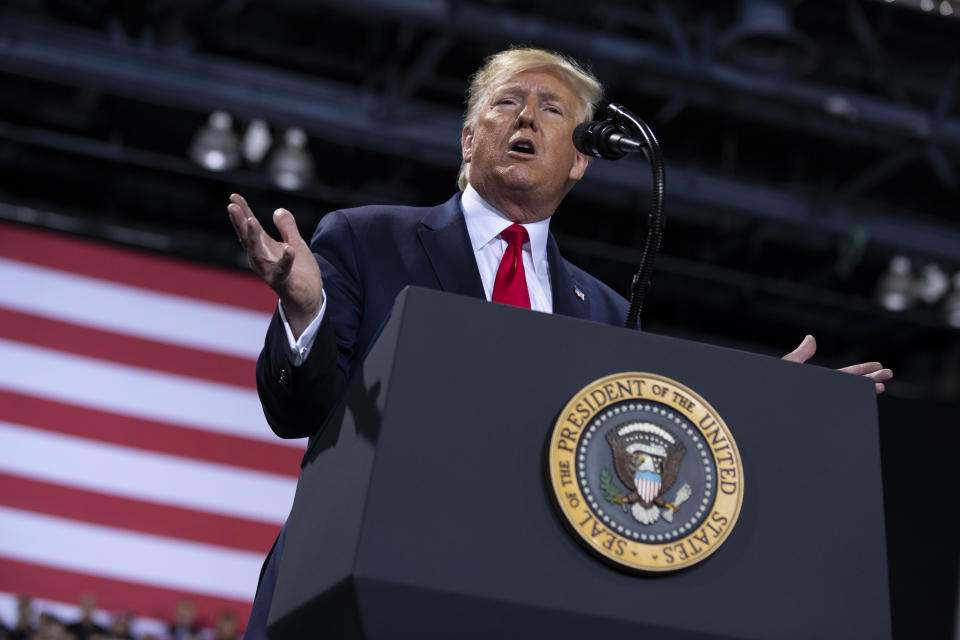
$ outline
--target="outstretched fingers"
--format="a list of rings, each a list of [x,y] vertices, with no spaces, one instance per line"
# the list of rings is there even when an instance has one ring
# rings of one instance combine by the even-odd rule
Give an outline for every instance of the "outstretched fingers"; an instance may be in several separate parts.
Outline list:
[[[286,255],[288,247],[284,244],[278,243],[265,232],[244,198],[238,194],[232,194],[227,208],[228,214],[239,241],[245,252],[252,270],[273,286],[284,278],[290,270],[293,256],[291,251],[289,256]]]
[[[865,363],[861,363],[841,368],[839,371],[867,377],[874,381],[877,394],[885,392],[885,382],[891,379],[894,376],[892,370],[883,367],[881,363],[877,362],[869,362]]]
[[[883,369],[881,362],[867,362],[852,365],[841,368],[838,370],[857,375],[869,375]]]
[[[892,369],[884,368],[882,364],[878,362],[867,362],[844,367],[838,370],[856,375],[861,375],[870,378],[878,383],[885,382],[893,377]]]
[[[236,203],[232,203],[227,206],[228,216],[241,246],[246,250],[249,243],[248,239],[247,222],[248,217],[243,212],[241,208]]]
[[[262,242],[261,237],[264,231],[244,198],[238,194],[232,194],[227,209],[230,220],[241,246],[249,253],[257,244]]]

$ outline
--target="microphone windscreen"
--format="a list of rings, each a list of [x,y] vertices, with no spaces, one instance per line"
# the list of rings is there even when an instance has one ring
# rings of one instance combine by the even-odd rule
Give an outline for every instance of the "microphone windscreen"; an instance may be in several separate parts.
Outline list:
[[[582,153],[593,155],[584,145],[584,140],[587,131],[593,123],[591,122],[584,122],[576,126],[572,136],[575,148]]]

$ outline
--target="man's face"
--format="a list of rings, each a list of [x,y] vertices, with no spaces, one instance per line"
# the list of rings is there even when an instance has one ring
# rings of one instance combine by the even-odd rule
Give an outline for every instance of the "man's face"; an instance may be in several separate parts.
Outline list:
[[[518,74],[488,92],[474,127],[465,126],[462,132],[462,151],[469,181],[483,198],[512,217],[511,205],[517,205],[529,214],[520,222],[528,222],[549,217],[575,181],[581,178],[588,163],[586,157],[575,150],[572,141],[572,132],[582,117],[579,99],[567,84],[548,70],[533,70]]]

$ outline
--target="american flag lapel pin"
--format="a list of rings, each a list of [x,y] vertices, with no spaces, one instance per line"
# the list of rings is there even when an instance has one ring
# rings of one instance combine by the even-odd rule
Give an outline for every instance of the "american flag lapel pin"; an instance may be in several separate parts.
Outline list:
[[[575,284],[574,288],[574,292],[577,297],[582,301],[585,301],[585,295],[583,291],[578,287]]]

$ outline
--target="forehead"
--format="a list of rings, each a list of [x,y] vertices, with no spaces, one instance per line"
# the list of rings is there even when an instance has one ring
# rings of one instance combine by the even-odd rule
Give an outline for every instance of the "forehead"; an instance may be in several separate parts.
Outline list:
[[[575,103],[579,101],[574,90],[561,75],[545,68],[524,71],[513,75],[495,83],[492,88],[494,93],[503,91],[518,90],[528,93],[536,93]]]

